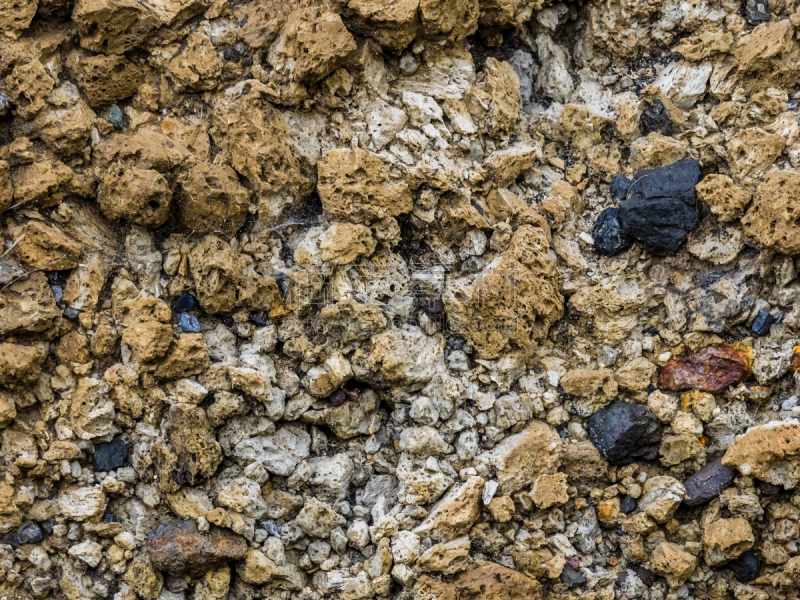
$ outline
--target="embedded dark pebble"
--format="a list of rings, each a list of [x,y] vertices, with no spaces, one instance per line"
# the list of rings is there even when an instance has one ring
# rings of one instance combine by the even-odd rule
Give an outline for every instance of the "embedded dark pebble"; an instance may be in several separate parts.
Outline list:
[[[620,511],[624,514],[629,514],[634,511],[637,507],[637,500],[628,495],[623,495],[620,501]]]
[[[674,124],[660,99],[655,99],[651,105],[641,114],[640,121],[643,131],[649,133],[654,132],[669,136],[677,132]]]
[[[198,310],[200,307],[198,300],[191,294],[186,291],[179,296],[174,305],[174,311],[177,313],[189,312]]]
[[[683,160],[668,166],[644,170],[635,175],[627,195],[627,199],[619,203],[619,219],[623,232],[638,240],[647,251],[657,255],[671,255],[679,250],[690,230],[696,225],[698,219],[696,189],[700,176],[699,162],[695,160]]]
[[[578,587],[585,584],[587,580],[585,576],[581,572],[568,568],[564,568],[560,576],[561,581],[571,587]]]
[[[347,393],[343,390],[339,389],[330,396],[328,400],[330,405],[335,407],[340,406],[346,401],[347,397]]]
[[[775,485],[765,481],[757,480],[756,482],[756,486],[763,494],[768,495],[776,495],[782,492],[783,490],[782,486]]]
[[[697,506],[705,503],[719,496],[725,488],[730,485],[734,477],[734,471],[721,463],[721,456],[707,463],[707,464],[683,482],[687,495],[683,502],[689,506]]]
[[[28,522],[21,525],[15,533],[11,534],[7,534],[3,536],[3,542],[14,547],[29,543],[34,543],[39,542],[43,539],[43,535],[40,526],[33,522]]]
[[[126,443],[120,438],[115,438],[109,442],[98,444],[96,447],[93,459],[94,467],[96,471],[108,471],[116,469],[123,466],[128,455],[128,448]]]
[[[200,333],[200,325],[197,316],[185,313],[178,313],[178,333]]]
[[[735,579],[741,583],[747,583],[757,578],[759,573],[759,560],[757,554],[752,550],[748,550],[742,554],[737,558],[729,563],[729,567],[733,574]]]
[[[650,410],[641,405],[628,403],[618,400],[596,412],[589,418],[589,439],[606,459],[615,464],[629,464],[637,460],[653,460],[657,457],[662,437],[662,430],[660,422]]]
[[[643,566],[639,566],[637,569],[637,575],[646,586],[650,587],[654,584],[656,579],[656,575],[651,571]]]
[[[155,567],[159,570],[174,575],[188,574],[193,575],[201,575],[208,571],[222,566],[231,561],[241,561],[247,556],[247,544],[244,538],[224,530],[213,529],[209,535],[198,530],[196,522],[178,519],[162,525],[149,534],[147,545],[147,551]]]
[[[444,302],[440,299],[435,299],[428,303],[423,307],[423,311],[430,316],[437,316],[444,312],[445,307]]]
[[[769,334],[771,327],[777,319],[767,311],[763,310],[760,310],[757,315],[752,325],[752,331],[759,336],[764,336]]]
[[[261,313],[249,313],[248,320],[252,323],[260,327],[265,326],[269,324],[269,318]]]
[[[633,242],[633,238],[628,235],[623,231],[619,216],[619,210],[616,208],[608,208],[599,215],[594,225],[592,233],[594,241],[595,250],[600,254],[604,256],[612,256],[620,253],[630,248]]]
[[[240,58],[239,54],[234,48],[230,47],[226,47],[223,52],[223,56],[226,61],[233,62],[238,62]]]
[[[747,0],[745,9],[747,20],[750,25],[756,25],[761,22],[769,21],[769,5],[767,0]]]

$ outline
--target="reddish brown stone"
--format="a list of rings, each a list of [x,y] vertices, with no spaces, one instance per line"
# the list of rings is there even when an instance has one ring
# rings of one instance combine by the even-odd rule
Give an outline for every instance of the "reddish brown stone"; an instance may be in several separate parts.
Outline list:
[[[247,554],[247,544],[243,537],[221,530],[216,530],[207,535],[199,531],[195,521],[175,520],[160,526],[154,531],[150,533],[147,544],[147,550],[154,565],[158,569],[174,575],[188,574],[193,575],[201,575],[208,571],[221,567],[231,561],[243,560]]]
[[[668,363],[658,370],[658,387],[663,390],[680,391],[695,389],[714,393],[722,391],[730,385],[743,381],[751,376],[752,351],[745,347],[722,344],[701,349],[695,353],[689,353]]]

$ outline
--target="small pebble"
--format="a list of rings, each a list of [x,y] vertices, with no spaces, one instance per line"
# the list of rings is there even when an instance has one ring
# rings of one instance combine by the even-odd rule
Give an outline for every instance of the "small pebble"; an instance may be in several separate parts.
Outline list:
[[[180,313],[178,316],[178,333],[200,333],[200,325],[196,316],[185,313]]]
[[[729,566],[733,574],[735,579],[741,583],[748,583],[757,578],[759,573],[759,560],[757,554],[752,550],[748,550],[730,563]]]
[[[108,471],[116,469],[123,466],[128,455],[128,448],[126,443],[120,438],[115,438],[111,441],[106,443],[99,443],[96,447],[93,459],[94,467],[96,471]]]
[[[174,311],[177,313],[189,312],[198,310],[200,308],[198,300],[191,294],[186,291],[179,296],[174,305]]]
[[[101,117],[111,124],[116,130],[120,130],[124,128],[124,119],[122,110],[115,104],[109,107]]]
[[[775,317],[771,315],[768,311],[760,310],[757,315],[752,326],[752,331],[759,336],[764,336],[769,334],[771,327],[776,321]]]

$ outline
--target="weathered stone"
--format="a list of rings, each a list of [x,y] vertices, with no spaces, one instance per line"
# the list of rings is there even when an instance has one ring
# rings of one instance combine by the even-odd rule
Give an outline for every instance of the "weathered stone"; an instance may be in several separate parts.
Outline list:
[[[61,313],[56,305],[54,297],[45,275],[37,272],[32,274],[28,277],[14,282],[4,288],[0,294],[0,334],[8,334],[41,333],[50,329],[59,323],[61,318]]]
[[[534,420],[522,432],[507,437],[493,449],[478,456],[477,459],[496,468],[501,494],[511,494],[531,484],[538,474],[554,472],[561,462],[561,439],[557,432],[544,422]]]
[[[705,560],[708,565],[715,566],[722,564],[741,555],[745,551],[752,547],[755,540],[749,523],[744,518],[735,518],[733,519],[720,519],[703,527],[703,536],[702,540],[705,547]]]
[[[722,344],[704,348],[695,353],[689,352],[684,356],[673,360],[658,369],[658,386],[662,389],[671,391],[700,390],[714,393],[722,391],[730,385],[747,379],[751,374],[752,350],[744,347]]]
[[[639,509],[658,523],[665,523],[671,518],[685,496],[685,491],[683,485],[672,477],[666,476],[658,476],[648,479],[643,488],[643,495],[639,503]]]
[[[166,178],[155,170],[125,167],[108,170],[104,175],[98,193],[97,200],[105,215],[110,219],[126,219],[132,223],[146,227],[157,228],[164,224],[168,218],[172,197],[172,193]]]
[[[464,534],[473,525],[480,515],[480,503],[484,482],[481,477],[471,476],[463,483],[454,487],[432,508],[424,521],[412,531],[418,535],[430,537],[435,540],[452,539]]]
[[[277,475],[289,476],[303,459],[309,456],[311,439],[304,429],[295,425],[289,425],[280,429],[272,436],[256,437],[241,441],[234,447],[233,454],[235,458],[249,462],[257,461],[263,464],[266,470]]]
[[[244,560],[247,554],[247,545],[244,538],[225,531],[213,528],[209,535],[199,531],[194,521],[175,520],[161,525],[149,534],[146,547],[148,555],[157,569],[174,575],[186,574],[199,576],[225,565],[230,562]]]
[[[541,586],[539,582],[513,570],[492,562],[481,560],[475,562],[472,567],[457,577],[454,582],[458,600],[541,600]]]
[[[733,470],[722,464],[722,458],[720,457],[711,461],[698,471],[686,479],[683,483],[688,497],[683,501],[689,506],[697,506],[705,503],[720,495],[725,488],[732,483],[734,474]]]
[[[605,210],[599,215],[593,227],[592,234],[595,250],[600,254],[604,256],[613,256],[622,252],[630,248],[633,243],[634,239],[623,231],[622,224],[620,220],[618,208],[614,207]]]
[[[235,171],[229,166],[203,162],[193,166],[181,182],[181,192],[178,199],[180,225],[187,230],[202,233],[217,232],[227,236],[235,234],[245,221],[250,201],[250,194],[239,182]]]
[[[238,267],[235,253],[227,242],[214,235],[210,235],[194,248],[189,255],[189,261],[195,283],[198,301],[203,309],[210,313],[229,312],[234,308],[236,297],[236,290],[238,279]]]
[[[26,346],[10,343],[0,343],[0,385],[12,386],[16,384],[32,384],[37,380],[41,372],[41,366],[48,354],[36,346]]]
[[[657,456],[662,436],[661,424],[645,406],[616,401],[592,415],[589,421],[589,438],[602,455],[612,463],[627,464],[640,459],[653,460]]]
[[[765,425],[756,426],[735,438],[722,458],[722,464],[727,467],[738,469],[742,475],[755,477],[763,481],[789,489],[794,488],[800,481],[800,423],[777,421],[773,421]]]
[[[118,468],[124,465],[128,455],[128,445],[120,438],[114,438],[111,442],[103,443],[97,445],[93,457],[94,468],[98,471],[110,471]]]
[[[421,554],[414,565],[423,572],[441,572],[446,575],[453,574],[466,568],[470,554],[470,539],[467,535],[447,542],[436,544]]]
[[[738,219],[744,214],[744,210],[752,196],[745,190],[736,186],[730,178],[724,175],[712,174],[705,177],[697,186],[698,199],[708,204],[712,211],[721,221],[726,222]]]
[[[143,75],[141,69],[132,62],[121,56],[107,56],[103,55],[87,56],[77,53],[69,55],[66,67],[73,76],[77,85],[87,97],[89,106],[95,108],[108,105],[132,96],[142,82]]]
[[[800,227],[794,212],[800,197],[800,174],[784,171],[776,171],[766,175],[756,189],[752,204],[742,220],[743,231],[748,238],[760,245],[784,254],[794,255],[800,252]]]
[[[108,54],[122,54],[141,44],[160,24],[158,19],[146,5],[132,0],[80,0],[74,9],[73,18],[76,23],[82,46],[96,52]]]
[[[678,545],[667,542],[661,542],[654,550],[651,556],[651,563],[654,572],[665,577],[671,588],[680,587],[694,572],[698,564],[698,558],[680,548]]]
[[[34,269],[44,271],[69,270],[77,266],[83,247],[79,242],[71,239],[58,228],[44,224],[40,221],[31,220],[15,232],[18,241],[14,247],[15,254],[23,263]]]
[[[331,531],[337,527],[343,527],[346,523],[345,518],[338,514],[331,505],[319,501],[314,498],[308,498],[305,503],[302,509],[295,519],[298,526],[309,536],[324,538],[329,536]]]

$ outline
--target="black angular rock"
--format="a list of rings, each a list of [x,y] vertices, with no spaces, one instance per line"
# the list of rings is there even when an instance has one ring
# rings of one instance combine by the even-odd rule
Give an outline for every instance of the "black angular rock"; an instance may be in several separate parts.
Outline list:
[[[637,507],[637,500],[628,495],[623,495],[620,501],[620,511],[624,514],[629,514],[634,511]]]
[[[756,25],[761,22],[769,21],[769,5],[767,0],[747,0],[746,6],[746,10],[745,10],[748,23],[752,25]]]
[[[697,506],[705,503],[719,496],[722,492],[732,481],[734,477],[734,471],[721,463],[721,456],[708,463],[702,468],[682,482],[688,496],[683,502],[689,506]]]
[[[111,442],[98,444],[96,448],[93,461],[95,470],[100,471],[109,471],[123,466],[128,454],[128,448],[126,443],[120,438],[114,438]]]
[[[573,570],[569,568],[564,568],[560,576],[561,581],[571,587],[578,587],[585,584],[587,581],[585,576],[579,571]]]
[[[606,459],[613,463],[625,465],[640,460],[654,460],[657,456],[662,437],[662,430],[660,422],[650,410],[641,405],[628,403],[618,400],[596,412],[589,418],[589,439]]]
[[[43,539],[43,535],[40,526],[33,522],[28,522],[21,525],[15,533],[3,535],[3,542],[14,547],[29,543],[35,543],[39,542]]]
[[[729,565],[735,579],[741,583],[747,583],[757,578],[759,573],[759,560],[756,554],[753,550],[748,550],[732,561]]]
[[[174,311],[177,313],[189,312],[197,310],[200,308],[198,300],[191,294],[186,291],[179,296],[174,305]]]
[[[696,193],[695,189],[700,177],[699,162],[695,160],[683,160],[668,166],[640,171],[635,175],[627,195],[627,199],[619,203],[619,219],[622,231],[641,242],[645,250],[657,255],[671,255],[679,250],[690,230],[696,225],[698,218]]]
[[[633,242],[633,238],[623,232],[621,223],[619,217],[619,210],[613,207],[605,210],[599,215],[593,228],[594,249],[600,254],[604,256],[612,256],[620,253],[630,248]]]
[[[626,196],[631,183],[630,178],[623,174],[618,174],[611,177],[610,191],[613,199],[618,201],[624,199]]]
[[[776,320],[768,311],[760,310],[757,315],[752,326],[752,331],[757,335],[761,336],[768,335],[772,326]]]
[[[661,101],[657,99],[641,114],[640,123],[643,130],[647,133],[656,132],[668,136],[677,133],[676,128],[674,124]]]

